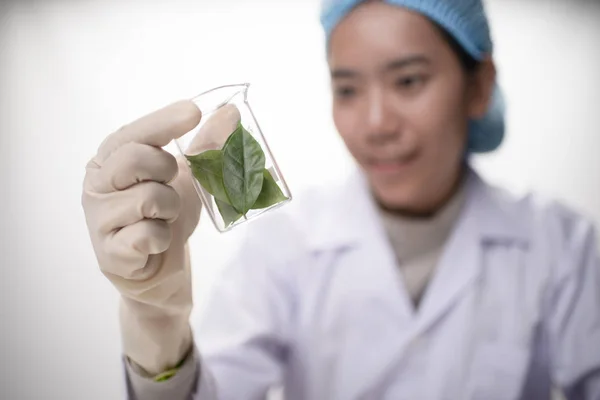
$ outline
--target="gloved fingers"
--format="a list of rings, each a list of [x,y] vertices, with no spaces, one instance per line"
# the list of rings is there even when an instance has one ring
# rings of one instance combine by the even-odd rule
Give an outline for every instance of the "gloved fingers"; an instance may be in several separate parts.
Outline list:
[[[191,100],[182,100],[155,111],[124,126],[107,137],[101,145],[96,156],[90,164],[98,167],[102,167],[107,159],[113,152],[124,144],[132,142],[144,144],[157,147],[162,147],[168,144],[170,141],[179,137],[190,131],[199,124],[202,114],[198,107]]]
[[[128,279],[147,279],[149,275],[155,272],[156,268],[149,268],[148,261],[150,256],[162,253],[168,249],[171,243],[172,237],[172,232],[170,224],[163,220],[157,220],[145,219],[116,230],[106,237],[105,252],[109,259],[107,262],[102,265],[103,271]]]
[[[214,150],[221,149],[229,136],[234,132],[241,119],[240,113],[236,106],[232,104],[228,104],[216,110],[208,117],[195,135],[185,152],[186,155],[195,155],[207,150]]]
[[[173,228],[179,232],[183,237],[187,238],[192,235],[199,221],[201,210],[203,205],[197,192],[197,189],[194,184],[195,179],[192,174],[191,169],[186,165],[187,161],[182,157],[178,157],[179,171],[178,175],[170,184],[180,196],[181,202],[181,210],[178,217],[173,223]],[[212,210],[211,204],[209,202],[208,207]]]
[[[94,214],[97,219],[97,226],[100,231],[106,234],[116,229],[120,229],[144,219],[160,219],[170,223],[176,220],[181,208],[181,200],[179,195],[173,187],[155,182],[150,181],[137,184],[125,190],[102,194],[92,194],[97,200],[97,208]]]
[[[174,156],[160,148],[144,144],[131,142],[125,144],[117,149],[110,155],[101,168],[89,171],[88,184],[89,189],[99,193],[107,193],[118,190],[123,190],[140,182],[151,181],[166,183],[172,181],[178,173],[177,161]]]

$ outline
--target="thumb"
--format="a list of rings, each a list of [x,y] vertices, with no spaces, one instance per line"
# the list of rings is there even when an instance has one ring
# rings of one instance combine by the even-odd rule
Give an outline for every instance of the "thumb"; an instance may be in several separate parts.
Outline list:
[[[218,109],[205,119],[202,126],[195,135],[189,146],[185,151],[185,155],[193,155],[198,154],[206,150],[217,150],[222,148],[229,136],[235,131],[237,126],[241,119],[241,114],[237,107],[233,104],[228,104]]]

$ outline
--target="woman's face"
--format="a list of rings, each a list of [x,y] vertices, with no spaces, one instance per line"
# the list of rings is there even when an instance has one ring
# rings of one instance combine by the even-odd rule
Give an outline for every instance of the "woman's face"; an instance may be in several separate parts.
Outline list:
[[[353,156],[365,171],[375,195],[386,207],[418,213],[428,213],[440,206],[451,193],[459,177],[466,144],[469,117],[478,117],[485,111],[487,99],[472,95],[470,78],[463,69],[457,56],[437,28],[424,17],[396,6],[374,1],[360,5],[341,21],[330,36],[329,59],[333,90],[333,114],[335,125]]]

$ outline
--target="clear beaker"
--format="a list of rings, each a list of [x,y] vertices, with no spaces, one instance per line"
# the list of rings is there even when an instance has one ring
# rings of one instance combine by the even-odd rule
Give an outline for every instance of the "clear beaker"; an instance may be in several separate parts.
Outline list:
[[[194,178],[194,187],[216,228],[221,232],[225,232],[270,210],[277,208],[290,201],[292,197],[290,191],[251,109],[247,99],[249,83],[216,87],[201,94],[192,99],[202,112],[202,119],[198,126],[175,141],[176,146],[181,154],[185,158]]]

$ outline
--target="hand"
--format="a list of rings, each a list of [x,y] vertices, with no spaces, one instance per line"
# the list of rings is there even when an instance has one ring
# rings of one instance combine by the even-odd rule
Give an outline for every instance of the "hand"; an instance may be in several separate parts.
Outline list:
[[[192,308],[191,269],[186,243],[199,221],[201,203],[195,191],[191,174],[184,158],[176,159],[160,147],[196,128],[201,118],[201,111],[190,101],[181,101],[150,114],[122,128],[108,137],[101,145],[96,156],[87,164],[82,201],[90,236],[100,268],[122,295],[120,319],[125,354],[149,375],[160,373],[178,364],[191,347],[192,337],[188,319]],[[190,155],[221,146],[240,121],[240,112],[232,105],[227,105],[214,112],[201,127],[185,152]]]
[[[183,247],[199,221],[201,204],[192,184],[192,178],[183,160],[178,161],[161,147],[193,129],[201,120],[201,111],[191,101],[181,101],[145,116],[125,126],[107,137],[100,147],[97,154],[87,165],[82,202],[91,239],[101,271],[107,276],[124,296],[135,298],[147,303],[160,305],[164,297],[172,294],[156,288],[157,284],[167,281],[183,268]],[[164,292],[157,298],[152,295],[158,292]]]
[[[87,165],[83,188],[82,203],[93,247],[101,270],[122,295],[120,318],[124,353],[148,374],[156,374],[176,365],[190,349],[192,341],[189,317],[192,307],[191,274],[186,242],[198,223],[202,206],[193,186],[191,174],[183,159],[178,161],[161,147],[197,126],[201,118],[201,111],[191,101],[181,101],[150,114],[123,127],[106,138],[100,147],[97,154]]]

